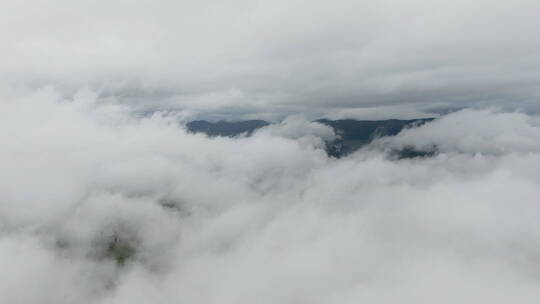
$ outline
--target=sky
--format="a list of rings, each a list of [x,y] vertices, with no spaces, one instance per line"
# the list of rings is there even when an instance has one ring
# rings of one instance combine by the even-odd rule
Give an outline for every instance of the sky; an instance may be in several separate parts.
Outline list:
[[[337,0],[332,2],[316,0],[236,1],[146,1],[31,0],[27,1],[3,1],[0,11],[2,46],[0,53],[0,79],[7,85],[30,90],[52,86],[68,97],[85,88],[116,102],[124,103],[141,112],[170,109],[183,111],[193,117],[233,120],[248,118],[279,120],[289,115],[301,114],[312,117],[380,119],[427,117],[459,109],[492,107],[539,113],[540,43],[535,31],[540,27],[540,3],[534,0],[492,1],[481,0],[465,1],[416,0],[406,1]]]
[[[206,304],[453,303],[536,304],[540,296],[540,170],[539,38],[540,2],[471,0],[347,1],[213,1],[32,0],[0,2],[0,262],[0,303],[33,304],[164,304],[175,303]],[[394,136],[377,138],[357,151],[342,158],[328,157],[324,147],[340,136],[330,127],[313,121],[319,117],[371,119],[437,117],[424,124],[407,128]],[[200,118],[233,120],[255,118],[273,121],[249,136],[213,137],[187,132],[184,122]],[[435,151],[425,157],[398,159],[395,150]]]

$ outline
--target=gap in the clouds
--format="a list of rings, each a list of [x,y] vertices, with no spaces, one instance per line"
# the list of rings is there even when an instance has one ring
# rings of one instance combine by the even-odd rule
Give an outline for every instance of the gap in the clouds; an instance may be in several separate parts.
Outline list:
[[[413,146],[406,146],[400,149],[391,149],[389,153],[390,157],[393,159],[401,160],[402,159],[425,158],[436,156],[439,152],[438,146],[434,145],[426,149],[421,149],[423,150],[418,149]]]
[[[233,137],[238,136],[243,134],[250,135],[256,130],[271,124],[267,121],[261,120],[229,121],[222,121],[212,122],[204,120],[195,120],[187,123],[186,126],[189,131],[195,133],[203,133],[209,136],[215,137],[213,136]]]
[[[128,237],[123,236],[118,233],[114,233],[106,239],[103,247],[104,251],[102,253],[103,257],[114,260],[117,264],[117,265],[121,267],[125,265],[125,263],[133,259],[137,252],[137,241],[132,239]]]
[[[419,119],[401,120],[397,119],[381,120],[363,120],[345,119],[339,120],[321,119],[313,121],[322,124],[331,127],[337,136],[336,138],[325,142],[325,150],[329,157],[342,158],[368,145],[378,138],[397,135],[403,130],[417,127],[432,121],[436,118],[417,118]],[[227,137],[250,136],[257,130],[272,124],[263,120],[227,121],[217,121],[195,120],[187,123],[186,126],[187,130],[192,133],[202,133],[212,137]],[[390,151],[390,157],[398,159],[424,157],[429,157],[434,156],[437,152],[436,147],[425,151],[416,149],[412,147],[406,147],[402,149]]]
[[[112,262],[119,268],[123,267],[128,263],[136,258],[140,246],[140,242],[139,238],[136,234],[134,229],[117,225],[119,227],[104,227],[91,241],[90,247],[84,249],[84,244],[80,244],[75,240],[64,237],[57,238],[54,244],[56,249],[60,252],[72,254],[83,248],[82,254],[86,257],[98,261],[108,261]]]

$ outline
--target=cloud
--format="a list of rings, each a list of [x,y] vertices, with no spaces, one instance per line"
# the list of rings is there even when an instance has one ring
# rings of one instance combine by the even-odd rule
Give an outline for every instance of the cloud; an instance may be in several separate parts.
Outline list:
[[[6,24],[1,31],[4,46],[0,52],[0,77],[11,84],[34,88],[52,84],[68,96],[85,85],[97,90],[102,97],[109,96],[142,110],[173,109],[196,111],[200,116],[211,115],[243,118],[266,117],[279,120],[291,114],[302,114],[311,118],[326,115],[342,116],[350,110],[360,113],[380,109],[395,118],[409,117],[413,113],[429,113],[447,109],[494,106],[538,113],[539,39],[535,39],[535,31],[539,26],[538,1],[522,0],[499,3],[484,0],[434,1],[423,0],[403,1],[340,0],[329,3],[325,1],[230,1],[219,3],[204,1],[99,1],[33,0],[17,3],[1,3],[0,17]]]
[[[445,152],[498,154],[517,153],[527,153],[540,151],[540,120],[536,117],[531,117],[526,114],[515,112],[511,113],[503,112],[492,109],[488,110],[463,110],[436,120],[428,125],[406,130],[394,138],[383,138],[378,142],[399,148],[411,146],[419,150],[428,150],[432,147],[437,147],[438,150]]]
[[[325,142],[333,141],[337,137],[332,128],[322,123],[312,122],[301,116],[290,116],[278,124],[271,124],[256,131],[255,136],[265,137],[268,136],[275,136],[297,140],[302,144],[310,144],[313,146],[320,148],[324,148]]]
[[[295,116],[246,138],[209,138],[203,135],[186,133],[173,113],[157,113],[148,117],[133,117],[128,107],[112,106],[91,90],[78,91],[73,100],[50,88],[35,91],[1,90],[2,106],[0,113],[0,168],[0,303],[166,303],[182,301],[193,303],[356,303],[360,301],[382,303],[420,302],[459,303],[536,303],[539,296],[537,269],[540,249],[537,205],[540,157],[537,143],[539,117],[521,113],[487,110],[468,110],[457,112],[415,129],[407,130],[388,142],[398,145],[438,144],[441,152],[433,158],[396,160],[373,148],[338,160],[328,158],[316,141],[303,139],[333,135],[327,129]]]

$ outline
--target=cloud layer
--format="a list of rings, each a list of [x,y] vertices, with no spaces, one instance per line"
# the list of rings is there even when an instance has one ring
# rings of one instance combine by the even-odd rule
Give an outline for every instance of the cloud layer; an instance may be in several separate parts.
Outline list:
[[[540,4],[535,0],[497,2],[482,0],[434,1],[430,0],[396,1],[364,0],[310,1],[304,0],[250,1],[238,0],[221,2],[209,1],[101,1],[34,0],[21,2],[5,2],[0,5],[0,19],[6,24],[0,28],[3,46],[0,52],[0,76],[4,82],[31,88],[53,85],[68,95],[85,85],[99,91],[102,97],[112,96],[141,110],[171,108],[189,110],[199,115],[218,119],[234,117],[276,119],[292,114],[302,113],[311,117],[324,115],[332,117],[383,118],[415,118],[453,109],[491,106],[539,113],[540,38],[535,34],[540,25]]]
[[[514,112],[462,110],[342,159],[329,159],[316,138],[332,136],[324,127],[293,116],[280,125],[266,127],[248,138],[213,138],[186,133],[173,114],[159,113],[141,119],[130,115],[131,109],[101,101],[92,91],[80,91],[72,101],[51,88],[32,92],[2,91],[0,169],[0,302],[5,303],[278,303],[428,303],[536,303],[540,295],[538,268],[540,226],[538,213],[540,150],[537,144],[540,134],[539,117]],[[423,147],[438,144],[440,154],[426,159],[394,160],[383,152],[386,145]]]

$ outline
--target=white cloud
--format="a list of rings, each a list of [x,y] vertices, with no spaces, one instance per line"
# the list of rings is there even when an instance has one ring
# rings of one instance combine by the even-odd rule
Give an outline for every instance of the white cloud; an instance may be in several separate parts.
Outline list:
[[[443,152],[434,158],[393,161],[376,151],[364,151],[339,160],[329,159],[319,147],[302,138],[332,135],[327,129],[294,116],[249,138],[212,138],[186,133],[173,116],[159,113],[147,118],[131,118],[128,109],[105,104],[91,91],[81,91],[75,100],[66,99],[51,88],[34,92],[1,91],[0,139],[4,144],[0,152],[0,303],[166,303],[182,301],[193,303],[356,303],[360,301],[378,303],[430,302],[445,303],[536,303],[540,293],[537,275],[540,231],[537,199],[540,195],[539,152],[537,144],[538,117],[497,111],[461,111],[395,137],[392,143],[418,145],[437,143]],[[121,268],[115,260],[123,247],[134,251]]]
[[[308,144],[308,145],[320,148],[324,148],[324,143],[336,139],[336,135],[332,128],[321,123],[312,122],[301,116],[290,116],[281,122],[276,124],[271,124],[256,131],[255,136],[265,137],[266,136],[277,136],[297,140],[302,144]]]
[[[384,138],[379,142],[402,148],[406,146],[411,146],[421,150],[429,150],[435,146],[442,152],[480,153],[491,154],[504,154],[516,152],[527,153],[540,151],[540,118],[517,112],[510,113],[498,111],[493,110],[462,110],[451,115],[444,116],[430,124],[417,128],[406,130],[394,138]]]

